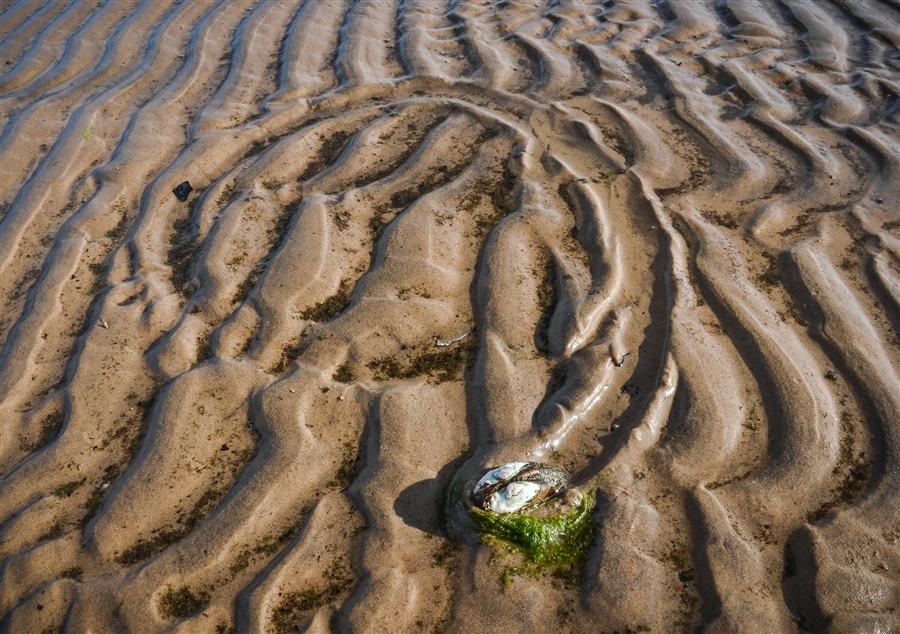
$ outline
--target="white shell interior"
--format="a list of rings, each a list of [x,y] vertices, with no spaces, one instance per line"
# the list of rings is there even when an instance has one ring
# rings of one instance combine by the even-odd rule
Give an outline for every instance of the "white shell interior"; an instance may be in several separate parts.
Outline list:
[[[492,511],[499,513],[510,513],[518,511],[535,497],[541,489],[540,485],[532,482],[514,482],[510,483],[493,494],[490,499],[490,507]]]
[[[474,492],[477,492],[486,486],[502,482],[516,475],[527,463],[525,462],[512,462],[500,466],[490,471],[481,478],[474,488]]]

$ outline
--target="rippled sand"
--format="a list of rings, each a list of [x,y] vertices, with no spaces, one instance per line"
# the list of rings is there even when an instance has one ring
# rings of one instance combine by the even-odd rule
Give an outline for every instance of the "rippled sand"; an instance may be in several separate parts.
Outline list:
[[[0,427],[0,629],[4,632],[740,632],[899,632],[900,623],[900,7],[895,0],[647,0],[468,2],[463,0],[3,1],[0,16],[0,277],[2,356]],[[447,523],[447,487],[517,458],[565,466],[585,491],[596,491],[595,538],[580,567],[536,571]],[[185,180],[194,188],[183,203],[172,192]]]

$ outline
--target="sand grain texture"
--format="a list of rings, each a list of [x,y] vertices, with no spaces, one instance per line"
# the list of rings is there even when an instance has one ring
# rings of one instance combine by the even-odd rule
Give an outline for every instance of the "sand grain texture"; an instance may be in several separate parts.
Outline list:
[[[892,0],[530,0],[490,2],[455,0],[2,1],[0,17],[0,632],[900,632],[900,7]],[[448,519],[448,488],[509,460],[538,460],[565,467],[596,499],[594,540],[579,566],[533,571]],[[187,179],[194,189],[183,203],[171,191]]]

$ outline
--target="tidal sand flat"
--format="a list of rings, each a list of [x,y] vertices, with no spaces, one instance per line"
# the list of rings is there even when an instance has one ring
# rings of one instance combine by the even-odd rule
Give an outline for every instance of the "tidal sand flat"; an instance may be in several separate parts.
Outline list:
[[[564,632],[900,632],[900,7],[896,0],[99,0],[0,1],[0,633]],[[486,470],[514,461],[546,464],[540,474],[568,473],[586,515],[563,558],[481,531],[497,518],[459,511]]]

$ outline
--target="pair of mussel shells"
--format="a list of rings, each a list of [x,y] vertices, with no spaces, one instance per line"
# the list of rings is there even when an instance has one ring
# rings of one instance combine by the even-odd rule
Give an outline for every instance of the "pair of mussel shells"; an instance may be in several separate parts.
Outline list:
[[[472,503],[481,510],[504,514],[515,513],[532,509],[563,494],[568,486],[569,476],[565,470],[546,464],[530,462],[512,462],[490,470],[478,481],[472,492]]]

